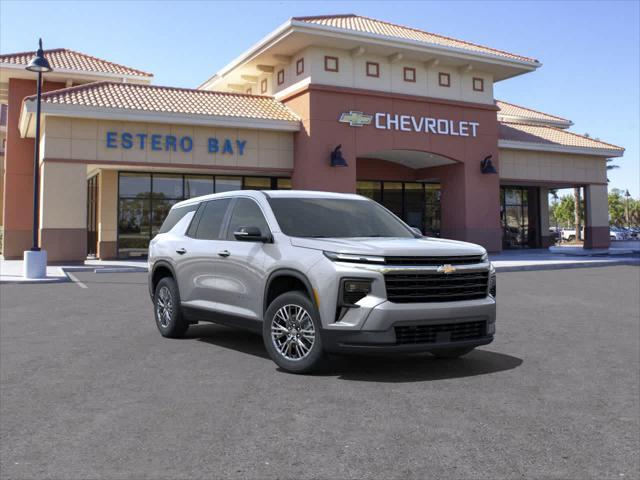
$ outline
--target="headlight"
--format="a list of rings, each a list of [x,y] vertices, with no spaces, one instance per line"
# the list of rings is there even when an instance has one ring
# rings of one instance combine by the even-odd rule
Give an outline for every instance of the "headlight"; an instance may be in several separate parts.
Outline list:
[[[492,297],[496,298],[497,292],[497,281],[495,272],[492,272],[489,283],[489,293]]]
[[[385,264],[385,258],[381,256],[375,256],[352,254],[347,254],[325,251],[324,250],[324,255],[328,258],[333,261],[347,262],[352,263],[362,263]]]
[[[487,262],[489,260],[488,253],[486,252],[482,255],[481,260],[481,262]]]
[[[368,295],[371,291],[371,279],[360,279],[352,278],[350,279],[342,279],[340,297],[342,306],[353,307],[360,300]]]

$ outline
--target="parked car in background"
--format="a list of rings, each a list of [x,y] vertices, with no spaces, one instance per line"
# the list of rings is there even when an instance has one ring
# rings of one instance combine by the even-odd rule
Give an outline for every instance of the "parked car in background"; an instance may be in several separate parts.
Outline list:
[[[564,228],[566,229],[562,229],[561,237],[563,241],[566,241],[571,242],[575,240],[576,240],[576,232],[575,228]],[[584,230],[583,228],[581,238],[584,238]]]
[[[630,238],[630,234],[624,229],[619,227],[610,227],[610,240],[615,241],[622,241],[626,240]]]

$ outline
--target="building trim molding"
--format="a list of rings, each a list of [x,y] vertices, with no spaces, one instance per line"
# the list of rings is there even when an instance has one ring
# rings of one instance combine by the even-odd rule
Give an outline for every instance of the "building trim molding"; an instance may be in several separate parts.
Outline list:
[[[554,144],[545,144],[529,142],[523,142],[508,140],[498,140],[498,148],[531,151],[536,151],[560,153],[573,154],[579,154],[591,156],[595,156],[604,158],[619,157],[623,155],[624,151],[609,149],[604,149],[584,147],[577,147]]]

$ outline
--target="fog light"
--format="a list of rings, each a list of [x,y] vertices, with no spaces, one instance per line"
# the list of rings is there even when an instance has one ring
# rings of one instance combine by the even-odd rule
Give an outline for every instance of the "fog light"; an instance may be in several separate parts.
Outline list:
[[[358,301],[368,295],[371,291],[371,280],[351,279],[344,279],[342,285],[342,298],[345,306],[353,306]]]

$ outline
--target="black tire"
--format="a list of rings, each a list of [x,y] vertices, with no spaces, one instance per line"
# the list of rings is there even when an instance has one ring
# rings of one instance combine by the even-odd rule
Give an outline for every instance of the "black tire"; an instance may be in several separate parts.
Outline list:
[[[575,235],[570,235],[567,240],[570,242],[572,242],[576,239]]]
[[[307,373],[318,369],[323,363],[325,357],[320,332],[320,322],[318,313],[314,305],[304,293],[297,291],[291,291],[278,296],[268,307],[264,317],[263,326],[263,338],[265,347],[271,358],[280,368],[291,373]],[[286,317],[294,319],[289,329]],[[301,308],[307,315],[296,316]],[[313,341],[310,340],[311,324],[313,328]],[[272,337],[272,330],[277,332]],[[300,358],[290,358],[298,355]],[[277,331],[281,331],[279,337]],[[299,323],[296,318],[300,319]]]
[[[467,354],[474,350],[475,347],[460,347],[458,348],[452,348],[435,350],[431,352],[436,358],[447,359],[453,359],[458,358]]]
[[[190,323],[184,318],[180,309],[180,298],[177,285],[173,278],[169,277],[164,277],[157,283],[154,295],[154,315],[157,327],[162,336],[170,338],[179,338],[183,337]]]

